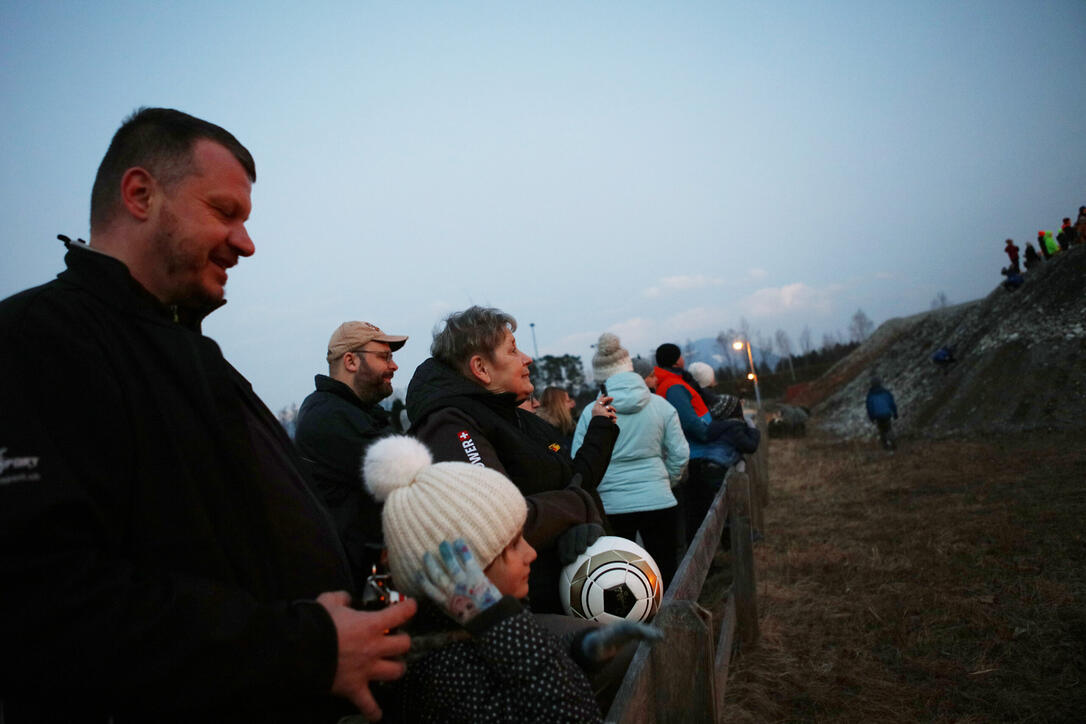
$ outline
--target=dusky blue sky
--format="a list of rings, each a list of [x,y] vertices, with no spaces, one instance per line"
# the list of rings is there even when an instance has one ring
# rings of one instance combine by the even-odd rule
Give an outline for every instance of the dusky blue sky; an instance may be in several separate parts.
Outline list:
[[[589,355],[600,331],[615,331],[634,354],[737,326],[741,317],[762,333],[843,332],[858,307],[876,322],[925,310],[940,290],[956,303],[985,295],[998,283],[1006,236],[1023,244],[1086,204],[1086,1],[530,3],[45,2],[0,7],[0,66],[5,124],[0,155],[0,297],[48,280],[64,266],[57,232],[87,238],[89,190],[98,163],[121,119],[141,104],[176,107],[225,126],[253,151],[259,172],[250,227],[258,252],[231,271],[227,304],[204,327],[275,410],[309,393],[331,331],[345,319],[364,319],[412,339],[398,356],[398,388],[428,353],[431,329],[444,314],[477,303],[499,306],[521,321],[520,345],[531,353],[533,321],[540,353]]]

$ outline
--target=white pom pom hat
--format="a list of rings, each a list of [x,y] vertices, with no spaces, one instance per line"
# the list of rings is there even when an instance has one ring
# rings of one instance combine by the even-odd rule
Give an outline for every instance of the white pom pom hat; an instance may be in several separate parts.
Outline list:
[[[433,463],[429,450],[418,440],[404,436],[383,438],[369,447],[363,463],[365,485],[377,500],[384,503],[382,515],[384,539],[388,550],[389,564],[394,584],[398,591],[415,596],[424,595],[415,580],[416,573],[422,570],[424,553],[431,552],[436,555],[440,542],[462,538],[467,542],[482,568],[489,566],[523,529],[527,513],[524,497],[509,479],[496,470],[461,462]]]
[[[633,365],[627,350],[621,346],[619,336],[606,332],[600,335],[592,361],[594,378],[597,383],[602,383],[615,374],[633,370]]]

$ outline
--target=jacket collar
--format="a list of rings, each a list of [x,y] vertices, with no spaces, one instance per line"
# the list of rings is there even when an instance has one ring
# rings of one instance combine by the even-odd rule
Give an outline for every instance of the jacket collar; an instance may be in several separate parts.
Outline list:
[[[450,405],[452,398],[473,398],[512,420],[516,417],[517,402],[515,393],[492,393],[435,358],[429,358],[417,368],[408,386],[406,405],[409,418],[413,421],[420,421],[430,412]]]
[[[126,265],[118,259],[86,245],[72,241],[65,256],[66,270],[57,277],[82,288],[106,304],[120,310],[130,309],[164,321],[171,321],[200,334],[203,318],[225,304],[225,300],[203,308],[190,308],[177,305],[165,305],[134,279]]]
[[[330,393],[355,406],[369,413],[373,413],[375,409],[385,413],[385,410],[376,404],[366,405],[348,385],[327,375],[321,374],[315,375],[315,390]]]

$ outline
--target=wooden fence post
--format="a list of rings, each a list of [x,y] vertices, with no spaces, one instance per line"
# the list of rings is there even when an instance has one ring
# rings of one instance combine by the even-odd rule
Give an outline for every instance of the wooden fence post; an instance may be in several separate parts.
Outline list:
[[[750,514],[750,478],[748,474],[736,471],[727,487],[728,503],[730,518],[731,555],[733,576],[732,595],[735,599],[738,635],[741,643],[749,646],[755,644],[759,636],[759,629],[756,599],[756,587]]]
[[[665,633],[665,640],[654,647],[651,653],[656,699],[656,721],[663,723],[712,722],[716,720],[714,644],[709,612],[692,601],[674,600],[662,605],[653,623]]]

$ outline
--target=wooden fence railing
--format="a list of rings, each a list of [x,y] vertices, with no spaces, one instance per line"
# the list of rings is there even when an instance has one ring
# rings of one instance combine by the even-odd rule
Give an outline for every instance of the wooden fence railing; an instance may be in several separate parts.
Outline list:
[[[745,472],[737,465],[727,471],[726,483],[714,501],[664,595],[660,609],[652,623],[665,632],[665,639],[653,647],[642,644],[634,655],[621,686],[605,718],[607,722],[641,724],[684,722],[714,722],[722,709],[730,662],[737,645],[752,647],[759,637],[753,545],[755,538],[764,535],[761,512],[768,499],[768,441],[762,416],[758,417],[763,440],[757,453],[745,457]],[[727,594],[709,610],[697,603],[727,520],[730,526],[732,582]]]

